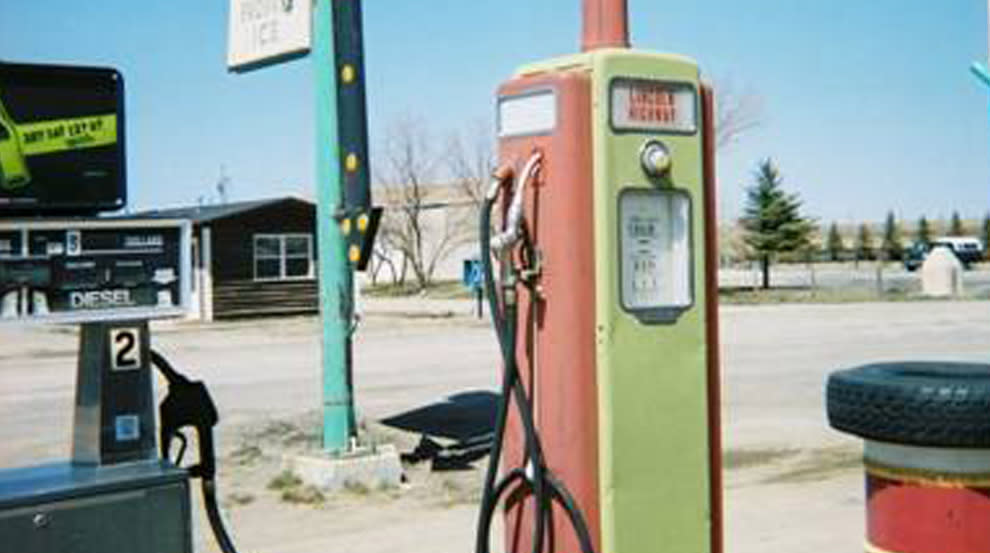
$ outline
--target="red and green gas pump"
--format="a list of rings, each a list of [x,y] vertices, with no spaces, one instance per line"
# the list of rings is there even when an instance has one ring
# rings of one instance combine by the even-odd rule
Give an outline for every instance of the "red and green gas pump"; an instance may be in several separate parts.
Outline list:
[[[501,452],[502,480],[490,473],[479,535],[479,550],[487,549],[487,511],[504,502],[506,551],[641,553],[715,553],[721,551],[721,489],[713,117],[713,98],[694,61],[678,55],[654,53],[628,48],[626,0],[585,0],[582,53],[523,66],[497,93],[498,170],[487,206],[502,206],[502,223],[490,240],[488,221],[482,223],[483,251],[506,370],[518,376],[517,407],[504,408],[505,447]]]

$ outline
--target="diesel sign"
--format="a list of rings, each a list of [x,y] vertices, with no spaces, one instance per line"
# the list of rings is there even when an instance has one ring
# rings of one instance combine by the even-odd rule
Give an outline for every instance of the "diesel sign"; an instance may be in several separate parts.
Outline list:
[[[191,226],[188,222],[159,219],[150,220],[72,219],[8,220],[0,216],[0,328],[4,323],[25,320],[57,323],[102,321],[183,316],[189,305],[191,289]]]
[[[71,292],[69,296],[70,304],[71,308],[75,310],[80,309],[100,309],[111,308],[130,307],[135,305],[131,297],[130,291],[126,289],[117,289],[113,290],[101,290],[81,292]]]

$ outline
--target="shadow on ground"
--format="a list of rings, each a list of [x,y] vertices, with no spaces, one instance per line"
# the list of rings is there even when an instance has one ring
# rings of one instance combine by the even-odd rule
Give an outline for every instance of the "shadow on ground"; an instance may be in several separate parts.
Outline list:
[[[498,398],[497,394],[487,391],[471,391],[457,394],[435,403],[383,419],[381,423],[387,426],[421,435],[421,439],[413,451],[402,453],[402,461],[413,464],[429,461],[433,470],[466,470],[471,468],[471,463],[487,455],[491,447],[495,414]]]

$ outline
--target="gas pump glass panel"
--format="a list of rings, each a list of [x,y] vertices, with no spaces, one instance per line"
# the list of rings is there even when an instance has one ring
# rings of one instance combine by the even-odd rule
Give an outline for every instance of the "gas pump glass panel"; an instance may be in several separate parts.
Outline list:
[[[499,99],[497,119],[498,129],[498,137],[503,138],[540,135],[551,133],[555,128],[558,120],[556,94],[553,90],[547,89]]]
[[[694,134],[698,127],[698,109],[697,94],[692,84],[684,83],[620,78],[612,81],[611,88],[611,125],[615,131],[639,131],[662,132],[680,134]]]
[[[624,309],[645,323],[672,323],[685,310],[693,305],[690,204],[690,197],[682,191],[637,189],[624,191],[620,197],[620,239],[621,303]]]
[[[156,220],[77,220],[0,221],[0,324],[26,322],[74,323],[182,316],[189,307],[191,288],[191,228],[188,222]]]
[[[124,140],[123,78],[115,69],[106,68],[0,63],[0,216],[11,214],[38,215],[67,214],[89,214],[120,209],[126,204]]]

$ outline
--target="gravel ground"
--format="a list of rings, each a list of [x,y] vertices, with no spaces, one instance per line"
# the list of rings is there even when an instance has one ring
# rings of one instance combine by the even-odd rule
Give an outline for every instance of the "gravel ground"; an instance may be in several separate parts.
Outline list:
[[[731,306],[722,309],[726,481],[725,485],[727,552],[852,551],[862,548],[863,503],[858,441],[830,431],[824,421],[823,384],[829,371],[871,361],[905,359],[989,360],[990,302],[971,301],[809,305]],[[314,552],[470,552],[483,461],[472,470],[432,474],[423,466],[409,467],[407,482],[397,489],[354,489],[326,498],[278,478],[278,461],[282,453],[316,446],[320,392],[317,320],[303,318],[204,325],[156,324],[154,341],[177,365],[209,383],[223,418],[218,438],[221,455],[220,483],[226,512],[243,551]],[[381,427],[376,421],[466,392],[492,390],[495,385],[496,347],[486,322],[471,319],[471,302],[449,302],[366,300],[366,316],[355,344],[357,395],[360,415],[373,435],[410,450],[418,437]],[[72,328],[0,327],[0,467],[24,465],[68,456],[76,339]],[[196,520],[199,551],[214,551],[201,516]]]

